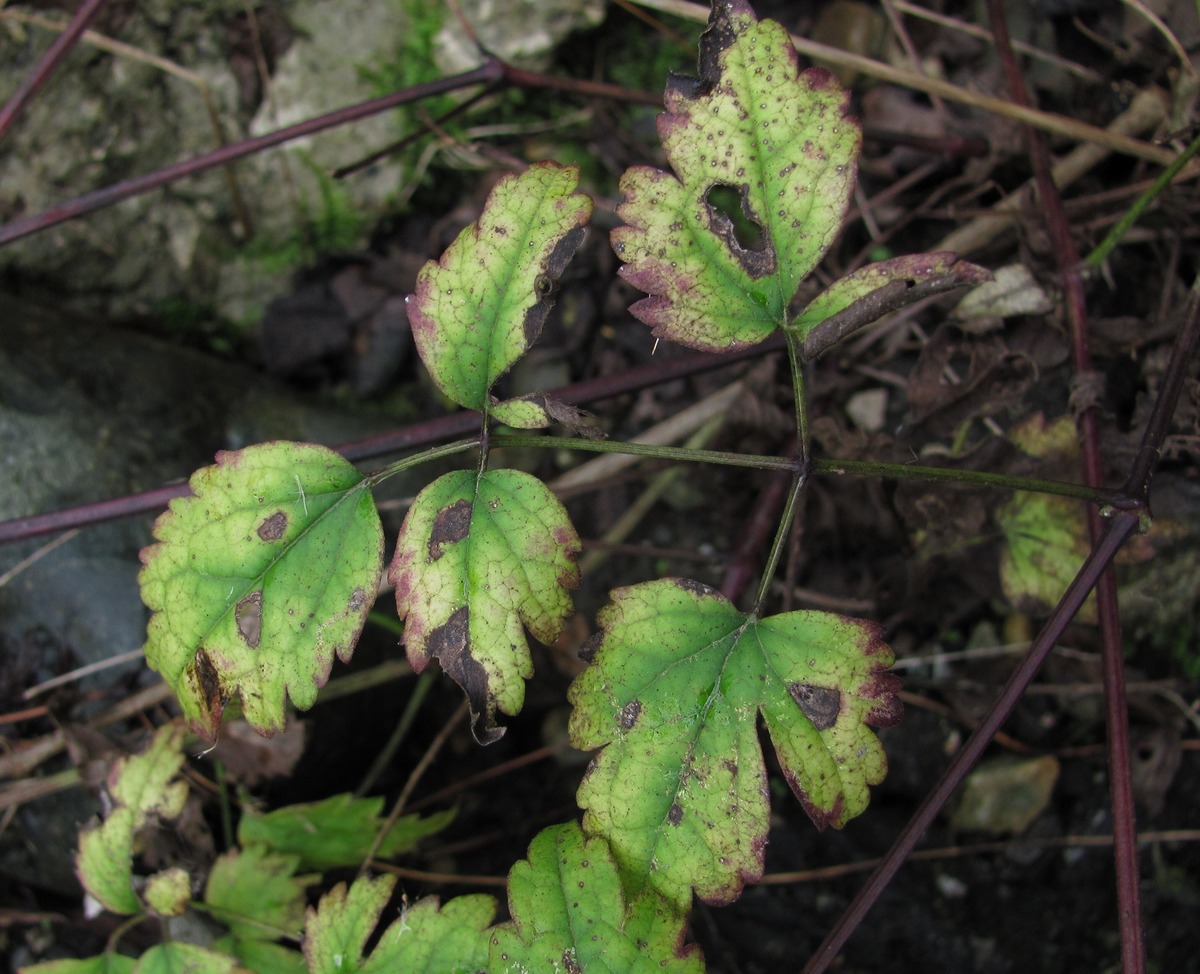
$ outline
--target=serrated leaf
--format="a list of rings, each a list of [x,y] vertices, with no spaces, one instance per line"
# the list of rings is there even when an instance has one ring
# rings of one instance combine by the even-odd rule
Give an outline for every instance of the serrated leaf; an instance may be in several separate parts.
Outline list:
[[[216,464],[197,471],[189,481],[194,496],[176,499],[154,525],[158,543],[143,551],[140,581],[143,599],[152,612],[145,651],[149,666],[161,673],[177,695],[185,716],[200,735],[215,740],[226,702],[240,694],[246,721],[267,735],[283,727],[285,696],[301,709],[310,707],[329,674],[334,654],[348,661],[375,596],[382,571],[383,535],[374,501],[361,473],[332,450],[309,444],[274,442],[218,454]]]
[[[486,930],[494,915],[496,903],[489,895],[459,896],[440,908],[436,898],[426,898],[407,908],[385,930],[368,959],[363,956],[364,947],[391,896],[396,879],[385,877],[358,879],[349,889],[341,883],[323,897],[315,911],[310,908],[304,946],[310,974],[390,974],[402,971],[406,974],[476,974],[486,966],[488,940]]]
[[[362,864],[384,822],[380,815],[384,805],[382,797],[356,798],[346,792],[318,802],[289,805],[268,813],[261,813],[247,809],[239,823],[238,838],[242,846],[262,845],[279,852],[297,856],[301,868],[323,870],[339,867],[356,867]],[[376,859],[386,859],[409,850],[422,838],[440,831],[453,821],[455,814],[453,809],[424,817],[414,814],[403,816],[394,823],[376,851]]]
[[[135,974],[256,974],[239,964],[234,957],[193,944],[176,941],[172,941],[151,947],[137,962],[133,970]]]
[[[76,860],[78,873],[83,886],[88,893],[107,909],[117,914],[132,915],[141,912],[141,905],[133,889],[132,878],[133,837],[137,827],[135,810],[122,807],[114,810],[104,822],[81,833]]]
[[[996,511],[996,520],[1007,541],[1000,560],[1001,583],[1005,595],[1019,612],[1044,613],[1057,603],[1077,574],[1090,549],[1084,506],[1080,501],[1057,495],[1016,493],[1011,500]],[[1079,621],[1093,622],[1097,619],[1094,592],[1084,603],[1077,614]]]
[[[19,974],[131,974],[137,961],[133,958],[109,952],[91,958],[59,960],[18,968]]]
[[[705,968],[698,947],[684,944],[685,915],[673,909],[651,891],[626,904],[618,872],[605,840],[585,837],[577,822],[544,829],[531,842],[528,860],[517,863],[510,872],[508,885],[511,921],[493,929],[488,974],[516,974],[558,971],[579,974],[648,974],[659,971],[701,974]]]
[[[757,21],[746,0],[730,0],[714,5],[709,27],[700,40],[700,81],[672,77],[657,128],[674,174],[647,167],[630,168],[619,183],[624,198],[617,212],[627,226],[612,231],[613,248],[625,263],[620,275],[651,296],[636,303],[630,310],[659,337],[697,348],[713,351],[753,345],[784,325],[790,300],[833,243],[848,207],[861,140],[859,124],[846,113],[848,97],[828,71],[814,67],[800,73],[794,48],[780,24]],[[754,224],[759,240],[748,240],[713,194],[714,190],[737,195],[741,221]]]
[[[582,547],[563,507],[540,480],[516,470],[450,472],[425,488],[414,501],[404,521],[388,576],[394,586],[399,616],[405,620],[406,653],[415,671],[421,672],[432,657],[464,689],[471,707],[475,737],[482,743],[492,743],[504,733],[495,723],[496,710],[512,716],[520,711],[524,698],[524,682],[533,672],[524,627],[545,644],[554,642],[573,606],[568,590],[578,586],[579,572],[574,558]]]
[[[118,759],[109,775],[108,790],[115,803],[135,811],[135,827],[140,827],[150,813],[165,818],[174,818],[181,814],[187,795],[186,782],[172,782],[183,765],[184,757],[182,751],[185,732],[178,724],[168,724],[158,729],[144,753]]]
[[[318,876],[296,876],[300,857],[273,852],[262,846],[251,845],[241,850],[232,849],[218,858],[210,871],[205,890],[205,901],[215,917],[228,927],[236,938],[243,941],[262,940],[266,941],[298,937],[304,927],[306,904],[305,889],[317,880]]]
[[[816,825],[839,827],[866,807],[869,785],[881,781],[887,768],[883,749],[868,725],[886,725],[898,719],[897,680],[884,672],[894,658],[872,623],[815,611],[792,612],[760,620],[740,612],[718,592],[696,582],[669,578],[616,590],[598,618],[602,632],[593,663],[571,686],[571,740],[581,750],[601,748],[578,793],[586,833],[607,837],[630,893],[652,887],[682,911],[693,892],[713,904],[733,901],[745,882],[761,877],[769,811],[766,772],[758,738],[758,716],[761,712],[786,779]]]
[[[582,240],[591,209],[591,200],[575,191],[579,170],[547,162],[532,166],[522,174],[506,176],[493,189],[478,221],[467,227],[436,262],[428,262],[419,275],[415,294],[408,299],[408,316],[420,356],[439,388],[453,401],[467,408],[488,412],[511,427],[534,428],[550,424],[545,410],[526,402],[497,403],[491,394],[492,386],[536,340],[553,301],[555,283]]]

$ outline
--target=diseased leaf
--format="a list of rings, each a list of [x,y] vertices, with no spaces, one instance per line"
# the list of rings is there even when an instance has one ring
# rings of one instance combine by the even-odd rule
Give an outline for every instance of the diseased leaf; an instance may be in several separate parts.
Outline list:
[[[318,802],[289,805],[268,813],[260,813],[247,808],[238,826],[238,841],[243,846],[263,845],[277,852],[297,856],[300,868],[323,870],[339,867],[356,867],[362,864],[384,822],[380,815],[384,803],[381,797],[358,798],[346,792]],[[414,814],[403,816],[394,823],[376,852],[376,859],[386,859],[409,850],[422,838],[442,830],[454,819],[454,810],[449,810],[424,817]]]
[[[170,941],[150,948],[137,962],[134,968],[134,974],[257,974],[238,964],[236,958],[197,945],[179,941]]]
[[[516,470],[483,471],[459,471],[446,474],[420,492],[405,518],[388,576],[395,588],[398,613],[405,622],[405,641],[412,668],[420,673],[434,656],[463,689],[471,706],[476,739],[485,744],[498,740],[504,731],[495,724],[495,711],[514,716],[524,702],[524,682],[533,672],[524,627],[545,644],[554,642],[573,606],[568,590],[578,586],[579,574],[575,559],[581,545],[563,507],[540,480]]]
[[[390,898],[396,881],[392,876],[358,879],[349,889],[341,883],[322,898],[316,910],[310,908],[304,945],[310,974],[395,974],[476,974],[486,967],[488,941],[486,930],[495,913],[496,903],[489,895],[457,896],[441,908],[436,897],[425,898],[404,909],[382,934],[368,959],[363,956],[365,945]]]
[[[685,917],[651,891],[626,904],[616,866],[604,839],[585,837],[577,822],[544,829],[531,842],[528,860],[519,862],[510,871],[508,884],[511,921],[493,929],[488,974],[522,974],[526,972],[574,972],[578,974],[648,974],[659,971],[700,974],[705,969],[698,946],[684,944]]]
[[[996,520],[1007,542],[1000,559],[1001,584],[1005,595],[1017,610],[1024,612],[1046,613],[1057,603],[1077,574],[1090,549],[1083,501],[1057,495],[1019,493],[996,511]],[[1080,608],[1076,618],[1084,622],[1096,622],[1096,604],[1093,592]]]
[[[210,871],[205,889],[205,901],[216,919],[228,927],[236,938],[243,941],[259,940],[266,941],[298,937],[304,928],[306,903],[305,889],[317,880],[317,876],[296,876],[300,857],[272,852],[264,847],[251,845],[240,850],[232,849],[218,858]]]
[[[189,481],[194,496],[175,500],[154,525],[158,543],[143,551],[139,580],[144,601],[153,612],[145,649],[147,661],[174,689],[186,717],[199,735],[215,739],[226,702],[240,694],[246,720],[263,734],[283,728],[285,696],[301,709],[310,707],[327,679],[335,654],[348,661],[375,597],[382,571],[383,533],[374,502],[361,473],[333,451],[316,445],[276,442],[218,454],[216,464],[197,471]]]
[[[790,321],[788,327],[803,340],[815,327],[840,313],[848,318],[846,334],[917,298],[986,281],[991,278],[991,273],[976,265],[958,259],[954,253],[937,252],[898,257],[867,265],[836,281],[816,297]]]
[[[630,168],[619,183],[624,198],[617,212],[627,226],[612,231],[613,248],[625,263],[620,275],[649,295],[630,309],[661,338],[700,349],[719,351],[756,344],[784,325],[790,300],[833,243],[848,207],[862,136],[857,122],[846,113],[848,97],[829,72],[816,67],[800,72],[794,48],[780,24],[757,20],[745,0],[717,3],[700,43],[700,80],[672,77],[665,94],[666,113],[658,118],[658,131],[674,174],[647,167]],[[737,218],[721,197],[737,198]],[[737,223],[753,225],[752,236]]]
[[[142,905],[133,888],[132,862],[135,836],[152,815],[162,819],[173,819],[181,813],[187,796],[187,783],[174,780],[183,763],[182,748],[185,731],[177,724],[167,724],[158,730],[143,753],[122,758],[115,762],[108,780],[108,790],[114,805],[103,822],[81,833],[76,862],[82,886],[104,907],[118,914],[133,915],[142,911]]]
[[[520,428],[539,428],[550,424],[549,413],[535,401],[496,402],[491,388],[537,338],[553,302],[556,281],[582,240],[592,206],[590,199],[575,192],[579,170],[546,162],[529,167],[523,174],[504,177],[492,191],[479,220],[466,228],[438,261],[427,262],[418,277],[416,293],[408,299],[408,315],[419,354],[437,385],[451,400],[465,407],[493,414],[501,423]]]
[[[161,917],[174,917],[181,916],[189,906],[191,899],[191,878],[187,871],[179,867],[171,867],[147,878],[144,890],[142,895],[149,909]]]
[[[578,793],[586,833],[607,837],[631,895],[651,887],[682,911],[693,892],[713,904],[736,900],[744,882],[760,878],[768,829],[768,788],[758,735],[758,716],[761,712],[786,779],[816,825],[839,827],[866,807],[869,785],[883,780],[887,758],[869,725],[888,725],[900,717],[896,678],[885,672],[893,657],[874,624],[822,612],[798,611],[759,620],[740,612],[719,593],[697,582],[667,579],[616,590],[598,618],[602,631],[593,662],[571,686],[571,740],[581,750],[604,748],[595,759]]]

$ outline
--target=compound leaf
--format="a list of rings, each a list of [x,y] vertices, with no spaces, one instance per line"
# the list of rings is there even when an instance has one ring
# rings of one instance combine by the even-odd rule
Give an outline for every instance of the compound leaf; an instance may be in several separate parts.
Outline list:
[[[465,407],[491,413],[510,426],[532,429],[550,424],[546,409],[528,401],[497,402],[491,394],[492,386],[537,339],[553,301],[556,280],[582,241],[592,205],[588,197],[574,192],[578,179],[578,169],[545,162],[530,167],[523,174],[504,177],[492,191],[478,221],[466,227],[438,261],[427,262],[418,278],[415,294],[408,299],[408,315],[419,354],[436,384],[451,400]]]
[[[463,689],[470,703],[476,740],[491,744],[504,733],[495,723],[496,710],[514,716],[524,702],[524,680],[532,675],[532,661],[523,628],[546,644],[556,640],[572,607],[569,591],[580,582],[575,558],[581,546],[564,508],[540,480],[514,469],[481,472],[459,471],[446,474],[422,490],[413,503],[402,526],[388,577],[394,585],[399,616],[405,620],[406,653],[415,671],[421,672],[433,656]]]
[[[247,808],[238,825],[238,841],[242,846],[263,845],[275,851],[298,856],[300,867],[320,870],[361,865],[384,823],[380,815],[384,801],[382,797],[357,798],[347,792],[316,802],[290,805],[263,814]],[[422,838],[440,831],[453,821],[455,811],[449,810],[422,818],[416,814],[405,815],[394,823],[376,851],[376,859],[387,859],[409,850]]]
[[[868,725],[887,725],[898,719],[897,681],[884,671],[894,658],[873,624],[822,612],[796,611],[760,620],[740,612],[716,591],[696,582],[668,578],[617,590],[599,617],[601,632],[592,665],[578,677],[570,690],[572,743],[583,751],[602,747],[577,793],[587,833],[607,837],[631,895],[649,887],[683,910],[693,892],[713,904],[736,900],[744,881],[760,878],[768,829],[768,790],[756,719],[761,712],[786,779],[816,825],[839,827],[866,807],[869,785],[881,781],[887,768],[883,749]]]
[[[814,67],[800,73],[794,48],[784,28],[771,21],[758,22],[745,0],[727,0],[716,5],[700,44],[700,80],[672,77],[665,92],[666,113],[658,118],[659,135],[674,174],[647,167],[630,168],[619,183],[624,198],[617,212],[627,226],[612,231],[613,248],[626,263],[620,274],[649,295],[630,309],[660,337],[696,348],[716,351],[756,344],[785,324],[790,300],[833,243],[846,213],[862,141],[858,123],[846,113],[848,96],[828,71]]]
[[[383,533],[374,502],[363,476],[337,453],[318,445],[275,442],[217,454],[216,464],[197,471],[189,481],[194,496],[176,499],[154,525],[158,543],[144,550],[139,578],[143,599],[152,612],[145,652],[150,666],[162,674],[178,697],[185,716],[200,735],[215,740],[226,702],[240,694],[246,721],[267,735],[283,728],[285,696],[301,708],[310,707],[329,674],[334,654],[348,660],[375,597],[382,571]]]
[[[647,974],[659,971],[699,974],[705,969],[698,947],[684,944],[684,917],[651,891],[626,904],[618,872],[605,840],[585,837],[577,822],[544,829],[531,843],[528,860],[519,862],[510,870],[508,888],[512,920],[493,929],[488,974],[521,974],[532,971],[558,971],[582,974]]]
[[[365,946],[391,896],[396,881],[392,876],[359,879],[348,888],[341,883],[322,898],[316,910],[310,908],[304,947],[310,974],[389,974],[402,971],[406,974],[476,974],[486,966],[488,944],[486,930],[494,916],[496,905],[491,896],[471,895],[454,898],[441,908],[436,897],[425,898],[405,909],[380,937],[369,958],[364,958]]]

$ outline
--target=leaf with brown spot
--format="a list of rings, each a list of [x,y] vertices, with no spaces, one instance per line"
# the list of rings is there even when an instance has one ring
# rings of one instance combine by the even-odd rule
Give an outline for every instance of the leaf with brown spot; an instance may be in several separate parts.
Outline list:
[[[872,623],[816,611],[791,612],[761,619],[741,613],[719,593],[701,584],[665,579],[616,590],[598,618],[603,634],[593,662],[572,684],[570,733],[573,746],[586,751],[600,748],[578,793],[586,832],[607,838],[630,893],[652,889],[683,910],[694,893],[710,903],[729,902],[739,896],[743,883],[761,877],[768,826],[768,787],[759,737],[759,714],[766,725],[786,780],[817,826],[840,826],[866,808],[869,786],[882,780],[887,767],[884,752],[871,727],[890,724],[899,718],[898,681],[886,672],[893,655]]]
[[[218,454],[216,464],[196,472],[190,480],[193,495],[175,500],[153,527],[158,542],[143,551],[139,580],[144,601],[152,611],[145,650],[148,663],[171,684],[189,721],[200,735],[215,740],[225,703],[240,695],[246,720],[261,732],[269,734],[284,727],[286,698],[302,709],[311,706],[329,674],[334,654],[347,661],[352,653],[382,576],[383,534],[374,501],[361,473],[333,451],[316,445],[276,442]]]
[[[569,591],[578,585],[579,575],[575,560],[581,544],[561,504],[540,480],[513,469],[482,472],[462,471],[447,474],[426,487],[414,501],[403,523],[388,576],[395,588],[398,613],[405,622],[404,638],[410,662],[419,673],[434,657],[467,694],[477,741],[490,744],[504,733],[495,723],[496,711],[513,716],[520,711],[524,698],[524,680],[532,675],[532,661],[524,629],[546,644],[555,642],[572,607]]]

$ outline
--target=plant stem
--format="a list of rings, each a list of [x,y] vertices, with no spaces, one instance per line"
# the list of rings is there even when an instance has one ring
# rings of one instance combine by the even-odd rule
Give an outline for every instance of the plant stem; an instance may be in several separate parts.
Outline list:
[[[1113,503],[1118,498],[1114,491],[1066,482],[944,467],[868,461],[854,461],[826,458],[812,460],[811,465],[814,473],[859,476],[878,476],[890,478],[953,483],[1064,496],[1105,505]]]
[[[794,461],[782,457],[736,453],[622,441],[570,439],[543,435],[513,434],[498,434],[491,437],[492,445],[496,447],[521,448],[531,447],[578,450],[588,452],[640,455],[666,460],[705,463],[770,470],[790,470],[795,468]]]
[[[762,575],[754,603],[750,611],[751,616],[757,617],[768,594],[790,532],[800,493],[807,481],[807,474],[798,468],[794,473],[777,529]]]
[[[432,448],[394,462],[364,478],[363,484],[370,489],[387,479],[406,470],[437,459],[462,453],[480,446],[482,437],[475,437]]]
[[[798,342],[797,336],[789,329],[784,328],[784,334],[787,345],[789,368],[791,373],[796,424],[798,469],[802,476],[807,474],[810,464],[808,411],[802,370],[804,361],[802,344]]]

